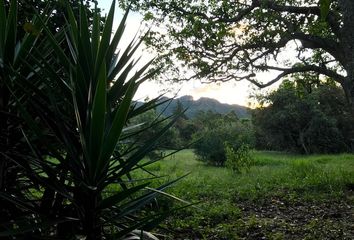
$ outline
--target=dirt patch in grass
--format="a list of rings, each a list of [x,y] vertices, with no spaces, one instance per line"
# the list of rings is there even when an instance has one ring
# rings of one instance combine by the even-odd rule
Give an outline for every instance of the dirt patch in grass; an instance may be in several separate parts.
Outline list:
[[[326,199],[319,201],[305,201],[300,198],[290,200],[286,198],[278,197],[273,197],[259,201],[254,201],[240,200],[235,203],[235,207],[239,208],[240,214],[233,218],[217,219],[213,218],[213,214],[209,218],[205,216],[201,219],[196,219],[187,221],[179,216],[167,222],[165,227],[173,231],[168,233],[164,232],[159,239],[247,239],[251,240],[266,239],[325,239],[333,239],[350,240],[354,239],[354,195],[353,191],[347,191],[342,199]],[[184,225],[176,224],[176,218],[181,219]]]
[[[291,201],[280,198],[271,198],[258,203],[250,202],[242,202],[238,203],[242,213],[241,223],[239,226],[238,237],[242,239],[349,239],[354,239],[354,216],[353,191],[348,191],[343,199],[339,200],[332,200],[328,199],[320,202],[313,202],[315,201],[305,202],[300,199],[294,199]]]

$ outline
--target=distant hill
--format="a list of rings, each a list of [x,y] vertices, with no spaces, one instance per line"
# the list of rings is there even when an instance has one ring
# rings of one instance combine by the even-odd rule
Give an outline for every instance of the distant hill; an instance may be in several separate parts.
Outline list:
[[[189,117],[193,117],[200,111],[207,111],[209,110],[217,113],[224,114],[228,113],[232,111],[236,111],[235,112],[239,118],[246,118],[250,117],[249,108],[242,106],[234,104],[233,105],[221,103],[214,99],[208,98],[203,97],[197,100],[193,100],[193,96],[183,96],[179,98],[172,99],[166,103],[161,105],[156,110],[160,112],[165,109],[164,113],[167,115],[172,114],[177,105],[178,100],[182,104],[184,108],[188,108],[185,114]],[[162,99],[167,99],[166,97]]]

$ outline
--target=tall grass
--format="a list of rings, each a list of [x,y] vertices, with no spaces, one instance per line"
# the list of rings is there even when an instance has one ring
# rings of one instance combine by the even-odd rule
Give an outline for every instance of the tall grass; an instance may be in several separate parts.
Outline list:
[[[301,203],[311,205],[332,201],[337,202],[348,196],[349,188],[354,182],[354,155],[350,154],[330,155],[315,155],[311,156],[293,155],[277,152],[254,152],[255,165],[251,167],[250,171],[239,174],[225,168],[209,166],[197,160],[191,150],[184,150],[174,156],[165,159],[155,165],[150,166],[149,170],[166,178],[175,178],[184,174],[191,173],[177,185],[169,189],[169,193],[198,204],[194,207],[179,212],[168,221],[167,226],[177,231],[181,235],[187,232],[186,238],[194,237],[201,239],[209,239],[213,236],[224,236],[224,239],[237,239],[236,232],[241,233],[245,227],[251,229],[253,225],[266,220],[250,216],[249,220],[244,220],[241,206],[261,205],[267,202],[278,201],[285,202],[289,205]]]
[[[167,178],[174,178],[187,173],[191,173],[182,182],[170,190],[170,191],[178,195],[185,196],[196,201],[203,200],[198,196],[203,196],[208,195],[208,192],[214,192],[215,195],[228,196],[231,194],[236,194],[240,197],[245,197],[255,199],[264,197],[264,194],[271,195],[284,193],[290,191],[297,192],[309,191],[308,195],[313,195],[312,197],[317,198],[322,194],[336,196],[340,196],[345,190],[347,185],[354,182],[354,155],[349,154],[331,155],[315,155],[311,156],[293,155],[276,152],[254,152],[255,165],[248,172],[241,174],[234,173],[226,168],[208,166],[203,163],[198,161],[191,150],[184,150],[177,154],[151,166],[150,170],[162,176],[167,176]]]

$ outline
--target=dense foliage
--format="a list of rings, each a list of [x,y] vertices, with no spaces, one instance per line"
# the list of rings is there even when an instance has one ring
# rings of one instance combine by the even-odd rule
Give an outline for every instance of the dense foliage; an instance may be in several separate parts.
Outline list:
[[[298,0],[279,0],[221,1],[211,0],[207,1],[155,0],[148,1],[136,0],[120,0],[127,5],[131,6],[141,12],[145,16],[145,20],[162,23],[156,31],[152,31],[147,43],[152,46],[166,58],[161,58],[161,65],[176,71],[177,81],[183,73],[186,79],[196,77],[206,81],[214,81],[247,80],[261,87],[268,86],[288,75],[301,72],[330,77],[336,81],[343,89],[349,103],[353,106],[354,98],[354,2],[350,0],[312,0],[308,1]],[[273,79],[261,79],[259,73],[271,70],[277,74]],[[184,72],[176,62],[180,60],[182,65],[193,71]]]
[[[353,115],[346,103],[344,93],[340,88],[333,84],[321,84],[306,88],[298,81],[293,82],[285,81],[277,90],[265,95],[258,97],[263,103],[263,107],[256,109],[253,114],[253,121],[256,131],[257,146],[264,149],[282,150],[309,154],[310,153],[331,153],[349,151],[353,150],[353,144],[352,140],[354,132],[352,124]]]
[[[229,169],[236,173],[248,172],[250,170],[251,166],[255,165],[255,161],[254,161],[250,147],[246,144],[243,144],[236,150],[233,148],[227,143],[225,143],[225,152],[226,158],[225,167]]]
[[[151,77],[153,72],[145,73],[150,63],[138,68],[133,57],[142,39],[134,39],[128,46],[117,53],[118,44],[124,36],[125,23],[128,13],[125,14],[116,32],[112,35],[115,0],[103,24],[98,10],[88,16],[87,5],[79,4],[77,10],[67,1],[63,1],[67,18],[54,32],[49,21],[56,14],[51,14],[50,7],[29,18],[27,23],[21,28],[18,1],[12,0],[9,5],[4,0],[0,0],[0,127],[1,132],[0,145],[0,237],[15,239],[75,239],[81,236],[89,240],[112,238],[121,238],[136,229],[149,230],[165,217],[165,213],[156,214],[143,210],[144,206],[154,200],[169,184],[167,183],[157,188],[148,188],[150,181],[139,181],[131,176],[131,171],[143,168],[151,162],[141,162],[152,149],[155,143],[172,124],[175,120],[170,120],[164,127],[153,133],[143,142],[137,144],[133,137],[147,129],[141,129],[140,125],[128,126],[131,119],[157,106],[159,98],[153,99],[139,106],[135,105],[132,99],[139,85]]]
[[[226,143],[232,148],[236,150],[245,144],[252,146],[254,139],[252,126],[248,120],[243,121],[238,119],[236,115],[232,112],[226,115],[217,114],[212,112],[200,112],[196,117],[195,121],[199,122],[202,127],[201,130],[195,133],[194,137],[196,141],[193,146],[195,152],[199,159],[210,164],[219,166],[224,165],[225,161],[226,161],[225,144]]]
[[[154,108],[133,118],[130,122],[130,126],[140,125],[140,128],[145,130],[138,133],[133,137],[137,144],[143,144],[147,141],[154,135],[164,129],[168,123],[166,120],[172,116],[167,116],[163,113],[157,113],[156,109]],[[153,148],[155,152],[160,152],[167,149],[178,149],[182,147],[181,137],[175,123],[174,125],[164,132],[164,133],[155,144]],[[154,154],[152,152],[152,157]],[[177,122],[179,121],[177,118]]]

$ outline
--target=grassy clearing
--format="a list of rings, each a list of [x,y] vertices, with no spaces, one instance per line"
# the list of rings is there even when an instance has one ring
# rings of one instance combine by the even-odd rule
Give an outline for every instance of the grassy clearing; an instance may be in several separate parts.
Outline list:
[[[193,202],[201,202],[195,207],[191,207],[178,212],[163,224],[173,232],[164,232],[165,239],[283,239],[287,238],[296,239],[354,239],[354,227],[353,213],[354,199],[353,195],[354,177],[354,154],[301,156],[272,152],[254,152],[255,164],[248,173],[236,174],[224,168],[208,166],[196,160],[195,156],[191,150],[184,150],[174,156],[150,166],[149,170],[171,180],[190,172],[190,174],[175,185],[169,192],[183,199]],[[161,200],[160,207],[172,204],[170,200]]]
[[[347,154],[337,155],[325,155],[305,156],[288,155],[280,153],[268,152],[254,152],[255,164],[248,173],[238,174],[233,173],[227,169],[219,167],[207,166],[201,162],[197,161],[191,150],[184,150],[176,155],[155,164],[148,169],[158,174],[167,176],[171,180],[190,172],[190,174],[171,189],[170,192],[193,201],[199,201],[205,198],[233,197],[242,198],[249,200],[261,200],[265,197],[278,196],[284,193],[284,197],[289,197],[289,194],[295,197],[304,197],[304,193],[309,199],[320,200],[331,198],[340,198],[345,194],[347,187],[354,183],[354,155]]]

